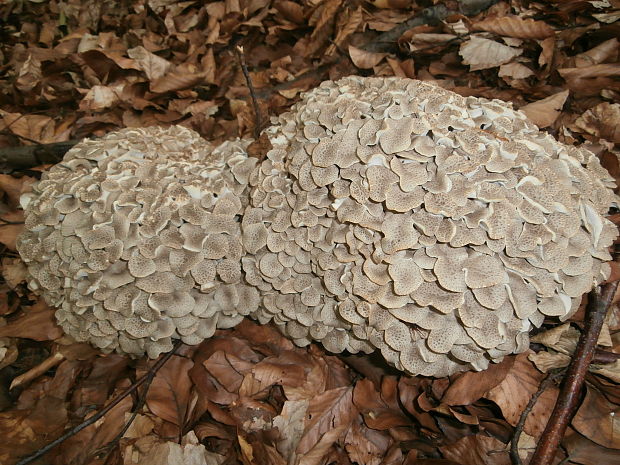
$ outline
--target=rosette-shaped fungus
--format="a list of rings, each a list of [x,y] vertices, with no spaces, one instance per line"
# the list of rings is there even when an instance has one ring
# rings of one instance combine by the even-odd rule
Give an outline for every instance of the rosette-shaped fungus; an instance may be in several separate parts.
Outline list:
[[[246,156],[247,141],[228,142],[216,148],[211,147],[193,131],[180,127],[120,130],[98,140],[85,140],[71,149],[61,163],[51,168],[22,200],[26,212],[25,229],[18,242],[18,249],[29,268],[31,288],[41,293],[49,304],[58,307],[56,317],[65,331],[79,341],[88,341],[105,351],[115,350],[134,355],[146,354],[153,358],[172,348],[172,339],[177,338],[193,345],[212,335],[216,329],[234,326],[258,307],[260,298],[257,289],[244,283],[241,271],[242,248],[239,217],[246,205],[246,183],[257,160]]]
[[[541,324],[546,315],[565,319],[575,311],[582,295],[608,276],[609,247],[617,235],[617,228],[603,216],[616,201],[613,179],[590,151],[562,144],[538,129],[506,102],[461,96],[428,83],[406,79],[351,77],[321,84],[267,130],[273,148],[251,176],[250,204],[243,215],[242,233],[253,238],[251,253],[242,258],[246,280],[260,289],[264,301],[256,316],[262,321],[272,320],[300,346],[318,339],[332,352],[380,349],[385,359],[407,373],[441,376],[465,369],[485,369],[489,362],[528,348],[528,330]]]

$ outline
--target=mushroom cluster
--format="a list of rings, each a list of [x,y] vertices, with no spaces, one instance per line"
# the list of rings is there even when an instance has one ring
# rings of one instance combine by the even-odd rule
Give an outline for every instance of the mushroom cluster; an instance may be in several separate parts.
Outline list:
[[[26,211],[25,230],[19,238],[18,249],[29,268],[31,289],[41,293],[49,304],[58,307],[56,318],[65,331],[79,341],[88,341],[102,350],[154,357],[172,349],[172,338],[179,338],[188,344],[197,344],[214,333],[215,329],[235,326],[247,315],[259,307],[259,291],[243,282],[240,264],[244,252],[241,242],[239,218],[247,202],[244,188],[257,160],[246,156],[247,141],[228,142],[214,149],[193,131],[178,126],[169,128],[127,129],[112,133],[99,140],[85,140],[68,151],[62,162],[49,170],[31,192],[22,196],[22,205]]]
[[[387,361],[406,373],[441,376],[468,369],[482,370],[505,355],[527,349],[529,331],[547,316],[567,319],[576,309],[582,295],[609,275],[609,247],[617,235],[617,228],[603,216],[618,202],[613,192],[614,181],[591,152],[555,141],[502,101],[460,96],[428,83],[406,79],[351,77],[321,84],[265,131],[272,145],[262,162],[246,156],[247,141],[227,142],[214,149],[191,131],[180,127],[123,130],[76,146],[25,196],[26,228],[17,245],[32,274],[31,286],[58,308],[57,317],[64,329],[78,340],[90,341],[102,349],[154,357],[171,347],[171,338],[194,344],[212,335],[215,329],[233,326],[246,316],[275,324],[299,346],[318,340],[331,352],[370,352],[378,348]]]

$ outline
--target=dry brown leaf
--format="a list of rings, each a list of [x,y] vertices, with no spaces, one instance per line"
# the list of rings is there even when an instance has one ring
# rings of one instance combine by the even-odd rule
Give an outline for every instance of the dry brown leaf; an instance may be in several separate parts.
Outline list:
[[[25,282],[28,275],[28,271],[25,265],[21,259],[17,258],[3,257],[1,263],[1,274],[9,287],[13,289],[21,283]]]
[[[531,341],[533,342],[542,344],[554,350],[562,353],[568,355],[572,354],[575,350],[581,333],[568,322],[532,336]]]
[[[366,51],[350,45],[348,49],[350,57],[354,65],[361,69],[370,69],[380,63],[387,54],[385,53],[377,53]]]
[[[536,365],[537,369],[546,374],[550,370],[568,366],[571,360],[570,356],[554,351],[540,351],[540,352],[528,355],[528,359]]]
[[[62,336],[62,330],[57,324],[54,316],[55,310],[49,306],[41,299],[34,305],[30,307],[23,307],[23,311],[20,316],[10,322],[5,326],[0,328],[0,337],[6,336],[24,338],[40,341],[48,341],[56,339]]]
[[[515,363],[502,382],[487,393],[484,397],[496,403],[501,410],[506,421],[512,425],[516,425],[524,408],[525,408],[532,396],[538,389],[543,376],[527,358],[528,352],[515,356]],[[558,391],[557,387],[550,387],[540,396],[527,418],[524,427],[524,432],[537,438],[544,428],[555,403]]]
[[[9,249],[16,252],[16,243],[17,237],[23,230],[24,215],[22,210],[17,210],[4,213],[0,215],[0,243],[4,244]]]
[[[586,67],[576,68],[561,68],[557,70],[565,80],[576,79],[588,79],[606,77],[615,77],[620,76],[620,64],[614,63],[616,64],[599,64]]]
[[[223,350],[218,350],[208,359],[202,363],[204,366],[226,390],[232,393],[237,392],[243,381],[244,376],[232,366],[228,358],[229,357],[235,357],[232,354],[228,355]]]
[[[318,442],[308,451],[300,456],[298,465],[320,465],[324,462],[324,458],[331,448],[334,442],[338,440],[348,428],[348,425],[341,425],[330,429],[323,434]]]
[[[573,126],[574,129],[590,134],[598,138],[604,139],[616,143],[620,143],[620,104],[614,103],[603,102],[588,110],[581,115],[575,122]]]
[[[188,372],[194,365],[192,361],[182,356],[173,355],[157,373],[149,389],[146,402],[149,409],[156,415],[161,418],[182,428],[188,416],[190,407],[190,395],[192,387],[192,383],[189,377]]]
[[[19,201],[21,194],[25,186],[33,183],[35,179],[31,177],[25,176],[18,178],[4,174],[0,174],[0,190],[5,193],[8,205],[12,208],[16,208],[20,204]]]
[[[505,357],[503,361],[497,364],[490,364],[487,370],[480,372],[466,372],[456,376],[444,394],[441,400],[445,405],[469,405],[481,398],[487,392],[498,385],[504,379],[511,369],[515,362],[515,357]]]
[[[587,386],[587,390],[586,395],[579,409],[573,418],[571,424],[578,432],[590,440],[605,447],[615,449],[620,449],[620,415],[618,415],[618,406],[609,402],[602,393],[592,386]]]
[[[50,117],[42,115],[24,115],[16,113],[8,113],[0,110],[0,116],[2,114],[3,122],[7,130],[18,136],[23,136],[25,141],[35,140],[38,143],[50,143],[55,141],[54,134],[54,121]]]
[[[620,463],[620,450],[605,448],[589,440],[577,432],[573,429],[569,427],[563,440],[562,444],[566,449],[569,455],[570,462],[585,465],[599,465],[616,463]]]
[[[462,465],[511,465],[506,445],[495,438],[481,435],[473,435],[464,437],[456,442],[439,448],[445,457]]]
[[[346,450],[352,462],[367,465],[378,465],[381,463],[393,441],[388,434],[373,430],[368,428],[362,424],[354,423],[347,433],[344,440]]]
[[[612,38],[588,50],[573,57],[572,61],[575,67],[586,67],[602,63],[605,61],[617,61],[618,57],[618,51],[620,44],[617,38]]]
[[[550,126],[555,122],[562,110],[564,104],[569,94],[569,90],[564,90],[538,101],[526,105],[518,109],[522,112],[535,124],[540,128],[544,128]]]
[[[494,41],[476,36],[472,36],[469,40],[462,43],[460,47],[459,53],[463,58],[463,63],[469,65],[472,71],[496,67],[509,62],[514,58],[522,54],[523,50],[520,48],[515,48],[504,45]]]
[[[145,74],[149,80],[154,81],[164,76],[169,71],[172,66],[170,62],[149,51],[142,46],[138,46],[127,50],[127,55],[135,61],[137,65]]]
[[[42,75],[41,66],[41,62],[35,58],[30,54],[19,70],[19,74],[15,83],[15,87],[23,93],[31,92],[37,85],[41,83]]]
[[[554,30],[544,22],[531,19],[526,19],[516,16],[505,16],[501,17],[491,18],[475,23],[473,26],[474,30],[478,30],[490,32],[503,36],[525,39],[544,39],[554,35]]]
[[[376,430],[387,430],[391,428],[402,426],[411,426],[411,421],[404,414],[394,397],[392,400],[392,405],[388,405],[381,394],[375,390],[374,384],[369,379],[361,379],[356,384],[353,393],[353,402],[362,415],[367,426]],[[384,377],[382,385],[382,391],[391,391],[392,397],[396,392],[395,378],[391,377]],[[389,382],[391,386],[385,386]]]
[[[172,72],[150,82],[150,91],[157,93],[162,93],[192,88],[206,81],[207,75],[206,73],[198,73],[192,74],[176,72]]]
[[[352,401],[352,397],[353,387],[346,386],[326,391],[311,399],[308,407],[306,419],[306,427],[297,449],[297,454],[305,454],[315,447],[325,434],[331,430],[340,427],[347,428],[353,419],[358,413]]]

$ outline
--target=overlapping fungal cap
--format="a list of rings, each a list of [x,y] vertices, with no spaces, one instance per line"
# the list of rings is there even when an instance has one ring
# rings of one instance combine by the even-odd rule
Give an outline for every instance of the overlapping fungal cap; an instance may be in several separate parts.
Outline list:
[[[603,217],[617,200],[612,191],[615,182],[590,151],[564,145],[540,131],[521,114],[502,101],[460,96],[428,83],[406,79],[349,77],[336,82],[329,81],[305,95],[304,99],[267,131],[273,148],[251,176],[250,204],[245,210],[241,227],[243,242],[250,253],[242,259],[246,279],[263,293],[263,307],[256,313],[261,322],[272,320],[300,346],[316,339],[332,352],[380,349],[385,359],[407,373],[442,376],[466,369],[484,370],[489,362],[528,348],[528,331],[549,316],[565,319],[577,308],[581,296],[608,275],[609,248],[617,234],[616,226]]]
[[[172,348],[172,339],[178,338],[189,344],[195,344],[212,335],[215,329],[233,326],[259,306],[258,291],[244,282],[240,265],[243,254],[239,217],[247,203],[246,187],[249,175],[258,160],[247,157],[245,149],[249,141],[227,142],[216,148],[210,146],[193,131],[178,126],[167,128],[124,129],[97,140],[85,140],[71,149],[61,163],[51,168],[22,200],[26,212],[25,231],[18,239],[18,250],[29,267],[31,288],[41,293],[48,303],[58,308],[56,316],[65,331],[79,341],[87,341],[104,350],[154,357]]]

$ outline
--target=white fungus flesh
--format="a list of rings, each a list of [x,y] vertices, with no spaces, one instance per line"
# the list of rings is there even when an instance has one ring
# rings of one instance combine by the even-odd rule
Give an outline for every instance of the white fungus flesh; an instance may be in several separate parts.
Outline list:
[[[58,308],[57,319],[68,334],[108,351],[153,357],[171,348],[173,338],[193,345],[212,335],[215,329],[233,327],[247,315],[263,323],[272,321],[300,347],[318,340],[329,352],[371,352],[378,349],[390,364],[412,375],[442,376],[469,369],[480,370],[528,347],[528,332],[549,317],[568,318],[577,308],[582,295],[609,275],[609,248],[618,232],[605,216],[611,206],[617,206],[613,180],[590,151],[560,143],[537,128],[506,102],[457,95],[429,83],[405,79],[352,77],[323,83],[265,130],[272,146],[262,163],[246,154],[247,141],[228,142],[214,149],[192,131],[181,127],[128,129],[76,145],[23,199],[27,226],[17,245],[30,270],[30,286]]]

